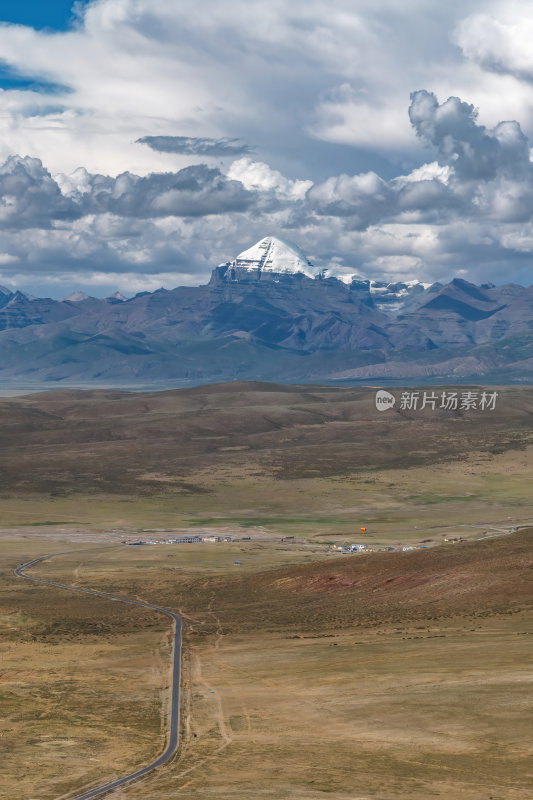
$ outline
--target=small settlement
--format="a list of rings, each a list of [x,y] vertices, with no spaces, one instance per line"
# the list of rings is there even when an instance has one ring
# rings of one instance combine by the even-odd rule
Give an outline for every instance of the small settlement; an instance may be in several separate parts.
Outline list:
[[[229,536],[217,536],[211,535],[207,536],[193,535],[183,535],[181,536],[174,536],[169,538],[153,539],[145,539],[134,541],[122,540],[122,543],[130,546],[147,545],[176,544],[194,544],[201,543],[232,542],[246,540],[250,540],[249,536],[240,538]]]

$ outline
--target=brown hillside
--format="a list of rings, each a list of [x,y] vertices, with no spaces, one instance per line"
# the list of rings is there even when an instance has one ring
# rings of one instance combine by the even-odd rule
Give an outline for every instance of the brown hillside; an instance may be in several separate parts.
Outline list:
[[[187,595],[183,599],[191,609],[204,607],[215,590],[221,618],[225,628],[235,631],[252,627],[293,628],[296,621],[303,630],[313,630],[398,623],[419,619],[433,620],[465,615],[484,616],[517,612],[533,607],[533,527],[508,536],[476,542],[442,546],[425,551],[389,552],[341,557],[337,560],[288,568],[230,580],[218,578],[187,588]]]
[[[356,471],[409,467],[459,459],[475,451],[492,454],[525,447],[533,434],[533,390],[526,388],[502,388],[495,411],[403,411],[398,407],[383,414],[376,410],[374,389],[277,385],[257,383],[234,383],[155,393],[133,393],[114,391],[57,391],[0,401],[0,475],[4,492],[130,492],[147,495],[170,489],[159,482],[146,481],[147,474],[162,474],[178,481],[175,490],[191,493],[202,492],[202,487],[187,479],[195,470],[226,468],[239,474],[253,466],[257,473],[284,479],[342,475]]]

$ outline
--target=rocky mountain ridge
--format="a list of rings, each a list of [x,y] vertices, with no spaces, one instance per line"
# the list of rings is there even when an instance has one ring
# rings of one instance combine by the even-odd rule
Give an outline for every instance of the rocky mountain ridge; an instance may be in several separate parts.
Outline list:
[[[80,293],[60,300],[32,297],[21,292],[0,288],[0,378],[5,382],[114,383],[124,385],[179,385],[239,379],[280,380],[295,382],[422,381],[529,382],[533,376],[533,287],[525,288],[514,284],[477,286],[463,279],[429,285],[413,281],[385,284],[355,276],[350,279],[313,267],[300,249],[269,236],[234,259],[215,268],[207,285],[139,293],[128,300],[119,294],[100,300]]]

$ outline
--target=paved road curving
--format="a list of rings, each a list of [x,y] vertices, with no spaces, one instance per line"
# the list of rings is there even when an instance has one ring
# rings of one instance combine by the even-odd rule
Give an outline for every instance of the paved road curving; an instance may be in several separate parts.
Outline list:
[[[141,777],[167,762],[176,752],[179,741],[180,681],[181,648],[182,642],[180,617],[170,610],[154,605],[140,601],[121,598],[104,592],[78,587],[66,585],[56,582],[33,577],[24,573],[25,570],[51,558],[66,553],[56,553],[34,559],[21,565],[14,572],[21,578],[71,591],[89,594],[115,601],[146,608],[162,613],[172,618],[174,627],[174,637],[172,663],[171,695],[168,744],[164,752],[154,761],[135,772],[74,797],[71,800],[91,800],[124,785]]]

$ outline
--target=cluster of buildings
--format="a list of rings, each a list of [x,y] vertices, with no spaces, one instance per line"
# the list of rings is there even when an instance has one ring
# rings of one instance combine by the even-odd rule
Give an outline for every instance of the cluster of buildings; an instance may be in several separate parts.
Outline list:
[[[363,553],[367,553],[379,551],[407,551],[419,549],[419,547],[414,545],[409,545],[398,547],[390,546],[372,547],[362,544],[353,544],[351,545],[334,545],[332,549],[345,553],[358,552]],[[428,548],[422,545],[420,549],[428,549]]]
[[[210,543],[219,542],[227,542],[248,540],[252,537],[243,537],[239,539],[235,537],[227,536],[218,536],[182,535],[164,539],[152,539],[133,541],[129,541],[123,540],[123,543],[129,545],[148,545],[171,544],[192,544],[208,542]]]
[[[343,552],[360,552],[364,553],[373,551],[368,546],[361,544],[352,544],[350,545],[334,545],[333,549]]]

